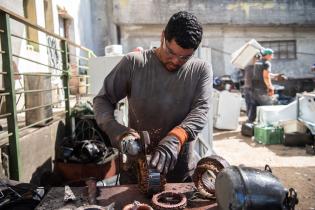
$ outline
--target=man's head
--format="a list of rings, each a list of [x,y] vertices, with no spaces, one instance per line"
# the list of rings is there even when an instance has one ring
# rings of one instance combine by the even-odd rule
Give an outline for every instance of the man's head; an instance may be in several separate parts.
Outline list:
[[[262,57],[267,60],[271,60],[273,57],[273,50],[269,48],[265,48],[261,50]]]
[[[202,37],[202,26],[194,15],[185,11],[182,11],[175,14],[171,17],[164,30],[161,37],[160,56],[161,61],[169,71],[175,71],[177,70],[193,56],[194,52],[198,47],[201,41]]]

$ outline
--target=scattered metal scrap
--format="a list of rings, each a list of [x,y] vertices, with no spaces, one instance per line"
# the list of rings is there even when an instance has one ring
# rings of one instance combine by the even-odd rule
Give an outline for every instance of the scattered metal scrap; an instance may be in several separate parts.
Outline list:
[[[65,189],[64,202],[75,201],[76,199],[76,198],[70,187],[67,185],[66,184]]]
[[[197,166],[195,170],[192,178],[195,185],[197,189],[201,195],[207,198],[214,198],[215,188],[215,180],[218,173],[224,168],[229,166],[229,164],[226,160],[221,157],[216,155],[212,155],[201,159],[197,164]]]
[[[125,206],[124,206],[123,210],[153,210],[153,208],[151,206],[144,203],[141,203],[137,201],[132,202],[134,203],[128,204]]]
[[[185,195],[184,194],[170,191],[163,191],[163,192],[156,194],[152,197],[152,201],[153,207],[155,210],[179,210],[184,209],[187,205],[187,199]]]
[[[88,190],[88,200],[89,204],[94,205],[92,204],[96,204],[97,188],[96,184],[96,180],[92,179],[87,179],[85,183],[86,183]]]

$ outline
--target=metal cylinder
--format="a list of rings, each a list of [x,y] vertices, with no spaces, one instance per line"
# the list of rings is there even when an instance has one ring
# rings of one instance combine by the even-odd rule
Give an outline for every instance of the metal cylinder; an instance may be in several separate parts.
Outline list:
[[[281,210],[286,209],[294,209],[294,206],[297,202],[297,197],[288,197],[288,191],[271,172],[270,168],[266,166],[266,169],[269,168],[270,170],[259,170],[254,168],[232,166],[222,170],[216,178],[215,187],[216,196],[217,202],[221,210],[250,210],[277,209]]]
[[[52,91],[41,91],[39,92],[33,92],[25,93],[25,106],[26,110],[25,116],[26,125],[30,125],[40,121],[44,121],[35,125],[37,126],[44,126],[51,120],[43,120],[52,116],[53,112],[52,111]],[[45,73],[39,72],[37,73],[30,73],[24,74],[24,87],[25,91],[32,90],[47,90],[52,89],[51,80],[51,73]],[[32,108],[40,106],[45,106],[39,108],[33,109]],[[28,110],[27,109],[32,109]]]

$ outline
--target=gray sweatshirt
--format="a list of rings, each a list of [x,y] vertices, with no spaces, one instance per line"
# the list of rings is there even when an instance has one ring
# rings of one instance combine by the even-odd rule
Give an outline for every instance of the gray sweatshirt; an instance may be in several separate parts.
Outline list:
[[[192,58],[185,63],[178,71],[172,72],[167,71],[154,52],[154,50],[146,50],[148,51],[130,53],[123,57],[122,59],[105,79],[103,86],[98,94],[94,99],[94,109],[97,122],[101,129],[109,135],[112,145],[117,147],[119,137],[130,130],[131,128],[137,131],[148,131],[150,136],[151,144],[148,149],[153,152],[159,141],[170,131],[176,126],[180,126],[188,133],[189,137],[188,142],[182,147],[177,164],[183,173],[193,169],[195,165],[193,162],[193,142],[204,126],[207,120],[207,115],[211,101],[212,87],[212,70],[210,64],[197,58]],[[127,96],[129,108],[129,128],[120,124],[115,120],[113,115],[116,103]]]

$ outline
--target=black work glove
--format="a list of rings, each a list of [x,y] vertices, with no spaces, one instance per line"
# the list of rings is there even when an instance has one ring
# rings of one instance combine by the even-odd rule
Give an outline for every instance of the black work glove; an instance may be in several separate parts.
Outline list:
[[[178,156],[180,149],[180,141],[174,136],[169,135],[163,138],[159,143],[151,158],[150,163],[151,167],[156,168],[160,173],[167,174],[169,170],[173,170],[176,164]]]

